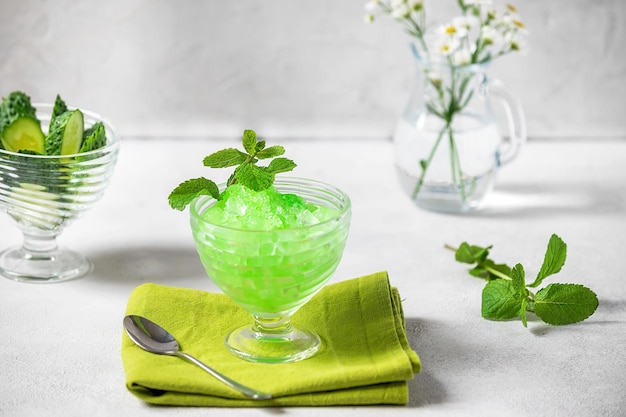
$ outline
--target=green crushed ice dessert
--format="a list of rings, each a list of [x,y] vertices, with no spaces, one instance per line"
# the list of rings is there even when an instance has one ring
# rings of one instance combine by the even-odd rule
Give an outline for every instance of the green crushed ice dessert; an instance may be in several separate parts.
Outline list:
[[[214,224],[232,228],[252,230],[272,230],[294,228],[309,226],[328,220],[337,215],[337,211],[328,207],[316,205],[308,202],[298,195],[290,193],[282,193],[272,186],[262,191],[256,191],[239,184],[233,184],[224,191],[219,201],[204,212],[202,216],[205,221]]]
[[[258,141],[253,131],[246,131],[242,140],[247,153],[230,148],[215,153],[205,158],[205,165],[218,168],[237,166],[229,181],[220,187],[207,178],[196,178],[180,184],[169,196],[170,206],[181,210],[191,203],[191,228],[200,258],[210,278],[237,303],[257,315],[277,317],[296,310],[321,288],[335,270],[341,258],[347,237],[350,215],[350,202],[346,195],[330,185],[310,180],[287,178],[274,181],[274,174],[291,170],[296,164],[285,158],[276,158],[285,152],[281,146],[265,147],[265,141]],[[255,164],[259,159],[274,159],[265,167]]]

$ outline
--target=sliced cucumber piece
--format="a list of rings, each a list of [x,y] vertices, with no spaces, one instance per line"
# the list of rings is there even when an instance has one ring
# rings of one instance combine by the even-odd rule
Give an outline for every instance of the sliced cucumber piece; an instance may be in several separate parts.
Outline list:
[[[66,155],[78,153],[82,145],[84,129],[84,118],[82,112],[77,109],[72,111],[68,111],[56,117],[52,123],[48,135],[45,139],[45,153],[48,155]]]
[[[60,95],[57,94],[54,104],[52,113],[50,121],[50,127],[51,127],[55,119],[62,114],[68,111],[68,109],[66,103],[61,99]]]
[[[26,151],[40,154],[44,154],[44,135],[41,129],[40,123],[38,120],[28,117],[20,117],[15,120],[7,127],[5,127],[2,133],[2,143],[5,149],[12,152]]]
[[[82,153],[91,151],[105,146],[107,141],[106,136],[105,128],[102,122],[97,122],[84,132],[84,139],[80,151]]]
[[[39,121],[36,116],[36,110],[31,104],[30,97],[19,91],[11,92],[0,104],[0,143],[6,150],[14,152],[23,151],[30,151],[38,153],[43,153],[44,149],[44,135]]]

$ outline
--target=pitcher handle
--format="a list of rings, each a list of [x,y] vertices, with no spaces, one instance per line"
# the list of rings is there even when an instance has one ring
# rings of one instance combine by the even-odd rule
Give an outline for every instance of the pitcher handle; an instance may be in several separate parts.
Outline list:
[[[504,86],[500,80],[495,79],[489,82],[489,91],[492,97],[496,98],[502,103],[507,121],[509,130],[509,138],[503,145],[500,150],[500,161],[502,165],[506,164],[513,160],[518,154],[521,148],[526,143],[526,126],[525,115],[520,100]]]

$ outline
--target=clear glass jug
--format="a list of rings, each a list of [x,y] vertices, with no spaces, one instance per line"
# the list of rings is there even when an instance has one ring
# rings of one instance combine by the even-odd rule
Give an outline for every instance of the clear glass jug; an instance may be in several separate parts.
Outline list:
[[[497,80],[488,80],[486,72],[487,64],[455,66],[445,62],[436,62],[422,59],[414,48],[417,59],[417,79],[404,113],[399,120],[394,135],[395,163],[402,186],[409,196],[419,207],[432,211],[462,213],[476,209],[493,187],[498,169],[513,159],[526,139],[526,130],[524,112],[518,99]],[[508,124],[508,139],[502,136],[491,102],[492,97],[501,102]]]

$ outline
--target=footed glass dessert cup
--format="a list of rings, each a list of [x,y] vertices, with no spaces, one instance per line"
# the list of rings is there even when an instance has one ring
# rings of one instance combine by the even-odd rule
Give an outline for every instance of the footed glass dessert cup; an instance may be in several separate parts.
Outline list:
[[[0,253],[0,274],[13,280],[38,283],[63,281],[84,276],[91,271],[92,265],[82,254],[57,246],[56,239],[65,227],[81,215],[102,197],[114,170],[119,146],[119,134],[111,124],[98,115],[81,109],[86,129],[98,121],[104,123],[107,139],[107,145],[93,151],[70,155],[50,156],[10,152],[0,148],[0,208],[13,218],[23,235],[23,245],[7,249]],[[53,106],[46,104],[35,104],[38,117],[45,134],[51,118]]]
[[[283,178],[275,180],[274,187],[281,193],[295,194],[315,206],[328,208],[331,214],[316,224],[275,230],[255,230],[234,228],[208,222],[203,215],[217,201],[209,196],[200,196],[191,205],[191,226],[197,250],[208,275],[223,292],[252,315],[251,324],[233,330],[225,339],[226,347],[235,355],[251,362],[277,363],[292,362],[308,358],[319,350],[321,343],[319,336],[308,330],[295,327],[291,321],[291,316],[323,287],[335,271],[341,259],[348,234],[351,213],[348,195],[333,186],[312,180],[292,178]]]

